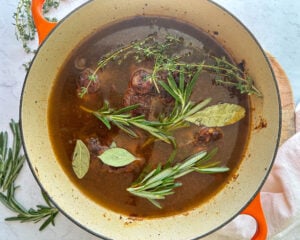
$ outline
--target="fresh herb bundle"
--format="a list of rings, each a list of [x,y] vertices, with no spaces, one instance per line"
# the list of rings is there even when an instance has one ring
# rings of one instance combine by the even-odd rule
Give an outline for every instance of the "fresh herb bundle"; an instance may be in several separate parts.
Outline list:
[[[172,136],[172,132],[178,128],[187,127],[191,124],[200,125],[208,127],[220,127],[236,123],[245,116],[245,108],[235,104],[225,103],[208,106],[211,99],[205,99],[197,103],[190,100],[195,84],[204,70],[214,76],[216,84],[237,89],[241,93],[261,95],[254,85],[252,79],[242,70],[229,62],[224,58],[210,57],[211,64],[207,64],[203,61],[199,63],[187,63],[182,59],[186,59],[187,55],[175,55],[170,53],[172,49],[176,49],[184,44],[184,40],[168,34],[163,42],[156,41],[156,35],[151,35],[143,40],[133,42],[128,45],[108,53],[98,62],[98,66],[89,77],[90,83],[81,89],[79,96],[83,97],[88,91],[89,86],[97,77],[97,72],[104,69],[108,64],[113,63],[121,64],[129,55],[133,55],[137,63],[147,60],[153,61],[153,68],[145,80],[150,80],[155,87],[158,95],[162,89],[174,99],[172,111],[160,115],[156,121],[147,121],[143,115],[131,116],[131,111],[139,107],[138,104],[127,106],[120,109],[113,109],[109,107],[109,103],[105,100],[102,109],[94,111],[81,106],[83,110],[93,114],[109,129],[114,125],[133,137],[138,137],[133,128],[139,128],[147,132],[152,136],[167,143],[173,143],[174,151],[170,156],[165,166],[159,164],[156,168],[146,174],[144,170],[139,178],[126,190],[132,194],[147,199],[156,206],[162,208],[158,201],[174,193],[174,189],[182,185],[176,179],[192,172],[207,173],[217,173],[229,171],[227,167],[219,166],[220,162],[216,161],[210,161],[216,153],[216,149],[209,153],[201,151],[174,165],[172,163],[177,151],[176,139]],[[122,156],[117,156],[117,161],[131,163],[134,159],[134,155],[130,161],[122,161]],[[114,162],[110,159],[106,164],[114,166]],[[89,163],[89,157],[81,162]],[[161,79],[163,74],[166,79]],[[74,152],[78,151],[77,146]]]
[[[136,104],[117,109],[110,108],[109,103],[105,100],[101,109],[94,111],[81,106],[81,109],[92,114],[96,117],[109,129],[111,129],[111,123],[128,134],[133,137],[138,137],[133,128],[142,129],[157,139],[168,143],[172,143],[176,153],[177,145],[171,133],[178,128],[187,127],[191,124],[202,125],[210,127],[223,126],[235,123],[245,116],[245,109],[239,105],[226,103],[208,106],[211,100],[210,98],[206,99],[197,103],[191,102],[191,96],[194,87],[204,69],[209,70],[221,79],[225,75],[226,79],[233,76],[227,76],[223,65],[219,68],[202,63],[198,64],[188,64],[176,61],[182,57],[175,56],[166,61],[167,55],[166,50],[171,45],[180,43],[172,38],[168,38],[164,44],[158,46],[151,35],[147,39],[110,53],[103,58],[97,68],[89,79],[96,79],[97,70],[104,68],[111,60],[118,60],[120,65],[121,58],[120,54],[130,50],[130,54],[137,54],[137,61],[150,57],[154,59],[154,65],[152,73],[149,78],[156,88],[158,95],[160,88],[166,91],[174,100],[172,112],[166,113],[162,113],[156,121],[152,121],[146,120],[144,115],[132,116],[130,112],[140,106]],[[176,154],[172,154],[164,167],[160,165],[147,174],[144,171],[135,183],[126,190],[132,194],[147,199],[157,207],[162,208],[158,200],[165,199],[166,196],[174,193],[174,189],[182,185],[176,179],[192,172],[207,173],[217,173],[229,171],[228,167],[219,166],[220,162],[212,162],[208,161],[215,155],[216,150],[209,153],[202,151],[195,154],[175,165],[171,165]],[[111,166],[115,166],[114,158],[117,162],[129,164],[136,158],[133,156],[125,161],[121,155],[115,156],[110,150],[106,150],[110,160],[104,163]],[[79,154],[83,159],[73,158],[73,162],[76,162],[75,173],[78,172],[77,168],[84,169],[85,175],[89,169],[84,166],[89,163],[90,159],[89,154]],[[84,146],[79,149],[76,143],[74,153],[80,152],[84,152],[88,153],[86,146],[81,142]],[[161,70],[168,76],[163,81],[160,76]],[[82,89],[81,96],[88,92],[88,86]],[[225,65],[238,71],[234,65]],[[255,93],[248,90],[249,95]]]
[[[198,103],[193,103],[190,99],[194,85],[199,78],[202,68],[199,68],[189,81],[186,81],[186,76],[181,70],[178,84],[170,72],[167,78],[167,82],[159,81],[158,84],[164,88],[174,99],[175,102],[172,111],[168,114],[162,113],[157,121],[150,121],[145,119],[144,115],[135,116],[131,116],[130,112],[140,106],[138,104],[132,105],[116,110],[109,107],[109,103],[105,101],[102,108],[96,111],[91,110],[81,106],[81,109],[92,114],[96,117],[109,129],[111,129],[111,123],[133,137],[138,137],[133,128],[133,127],[141,129],[147,132],[155,138],[165,142],[171,144],[176,148],[176,142],[171,132],[177,129],[190,126],[190,122],[197,125],[204,125],[208,127],[220,127],[235,123],[242,119],[245,115],[245,109],[239,105],[226,103],[209,106],[207,106],[211,100],[210,98],[204,100]]]

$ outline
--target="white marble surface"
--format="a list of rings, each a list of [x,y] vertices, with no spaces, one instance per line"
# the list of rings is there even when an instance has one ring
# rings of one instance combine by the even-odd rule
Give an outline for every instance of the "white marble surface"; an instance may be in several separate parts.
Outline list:
[[[262,47],[274,55],[284,68],[290,80],[294,93],[294,98],[296,103],[300,102],[300,16],[298,12],[300,9],[300,1],[290,0],[215,0],[231,12],[243,22],[259,41]],[[0,131],[8,130],[8,124],[11,118],[17,120],[19,115],[19,103],[22,86],[24,81],[25,73],[22,63],[27,62],[30,57],[23,53],[21,44],[16,40],[15,36],[12,16],[17,6],[18,0],[11,0],[7,1],[1,0],[0,19],[0,61],[1,65],[0,70]],[[12,215],[12,213],[0,204],[0,240],[19,240],[23,239],[40,240],[51,240],[55,239],[64,240],[94,240],[98,238],[86,232],[74,224],[61,214],[57,218],[55,222],[57,226],[48,228],[42,232],[38,232],[38,225],[27,223],[7,222],[3,219]],[[33,207],[37,204],[43,202],[40,195],[40,190],[31,173],[26,163],[18,180],[18,184],[22,186],[18,193],[17,197],[28,207]],[[279,230],[282,235],[272,236],[271,239],[297,239],[300,234],[299,226],[291,227],[287,226]],[[60,9],[53,14],[61,18],[73,8],[78,6],[87,0],[63,0]],[[206,239],[227,239],[222,234],[217,232]]]

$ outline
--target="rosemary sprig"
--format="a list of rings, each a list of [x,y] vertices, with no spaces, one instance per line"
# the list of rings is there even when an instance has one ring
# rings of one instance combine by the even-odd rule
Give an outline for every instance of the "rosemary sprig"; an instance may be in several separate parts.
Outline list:
[[[188,174],[192,172],[207,173],[220,173],[229,171],[229,168],[220,166],[218,161],[210,163],[207,162],[216,154],[216,149],[209,153],[202,151],[195,154],[191,156],[184,161],[173,166],[166,165],[166,168],[159,165],[140,180],[128,188],[127,187],[127,191],[136,196],[144,198],[148,200],[157,207],[161,208],[160,204],[157,200],[165,199],[165,197],[169,195],[174,194],[174,189],[183,185],[179,182],[175,182],[176,179]]]
[[[199,111],[205,107],[211,100],[210,98],[203,101],[197,104],[190,101],[191,94],[194,86],[199,77],[203,67],[199,67],[195,73],[190,80],[185,83],[186,80],[184,72],[182,69],[183,67],[181,66],[179,77],[179,82],[177,83],[174,78],[172,74],[170,73],[167,78],[167,83],[159,80],[159,84],[175,99],[175,104],[173,110],[169,116],[166,117],[161,121],[165,123],[164,128],[167,132],[168,131],[174,130],[180,127],[184,127],[189,126],[189,123],[185,121],[185,119]]]
[[[57,214],[58,214],[58,210],[52,206],[50,202],[46,193],[42,192],[43,197],[47,205],[48,206],[41,205],[37,205],[37,211],[31,208],[28,210],[19,202],[15,199],[15,191],[17,188],[15,185],[15,180],[16,180],[25,160],[25,156],[21,152],[21,146],[22,148],[20,133],[19,124],[12,120],[10,126],[13,136],[13,140],[11,148],[8,145],[8,132],[1,132],[0,135],[0,202],[5,206],[12,211],[18,215],[14,217],[7,218],[4,220],[10,221],[33,222],[35,223],[45,219],[44,223],[41,225],[40,230],[42,230],[47,227],[50,223],[54,226],[54,220]]]
[[[153,136],[167,143],[171,144],[171,143],[175,145],[174,138],[169,133],[165,131],[161,128],[164,124],[160,122],[154,121],[147,121],[143,115],[132,117],[129,112],[134,109],[140,106],[137,104],[126,107],[116,110],[110,108],[109,103],[105,100],[103,107],[97,111],[94,111],[81,107],[84,111],[92,113],[96,117],[109,129],[111,129],[111,123],[115,125],[133,137],[139,137],[136,133],[132,128],[133,126],[141,129],[147,132]]]

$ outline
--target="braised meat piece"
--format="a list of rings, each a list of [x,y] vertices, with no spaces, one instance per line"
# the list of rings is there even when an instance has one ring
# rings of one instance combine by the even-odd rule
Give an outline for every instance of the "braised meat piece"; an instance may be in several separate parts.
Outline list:
[[[157,91],[149,76],[151,74],[150,70],[142,68],[138,68],[140,69],[135,69],[133,73],[131,74],[131,78],[129,83],[128,88],[125,93],[123,101],[124,106],[128,106],[136,104],[140,105],[139,107],[131,111],[132,116],[144,115],[147,120],[156,120],[157,116],[162,112],[168,111],[174,100],[163,88],[159,87],[159,94]]]
[[[159,100],[160,98],[161,102],[161,103],[170,107],[171,106],[173,106],[174,100],[174,99],[167,91],[162,88],[160,90]]]
[[[151,99],[151,95],[149,94],[139,94],[134,91],[134,88],[131,88],[129,87],[126,92],[124,96],[123,102],[124,106],[128,106],[136,104],[139,104],[139,107],[131,111],[132,116],[136,116],[143,115],[146,117],[144,118],[148,118],[150,109]]]
[[[133,89],[135,93],[140,94],[145,94],[153,92],[154,88],[154,86],[149,77],[151,72],[148,70],[141,68],[137,70],[132,73],[129,85],[130,86],[128,87]]]
[[[77,84],[77,91],[80,92],[83,87],[86,88],[87,88],[87,93],[96,93],[100,88],[100,82],[97,76],[97,74],[95,79],[91,81],[91,79],[90,79],[94,71],[90,68],[86,68],[80,73],[79,77],[76,82]]]
[[[223,133],[221,129],[220,128],[212,127],[203,127],[198,131],[200,132],[195,133],[194,137],[196,141],[197,144],[202,145],[207,145],[212,142],[216,141],[222,138],[223,137]]]
[[[141,105],[137,108],[131,111],[132,116],[144,115],[146,119],[147,118],[148,118],[150,110],[151,100],[152,97],[155,92],[153,83],[151,81],[149,77],[150,73],[150,71],[143,68],[139,68],[132,73],[131,76],[127,90],[125,93],[123,101],[125,107],[126,106],[137,104]]]
[[[101,154],[110,147],[103,145],[102,146],[98,138],[92,137],[91,137],[86,140],[87,144],[87,146],[89,150],[92,155],[96,155],[97,156]]]

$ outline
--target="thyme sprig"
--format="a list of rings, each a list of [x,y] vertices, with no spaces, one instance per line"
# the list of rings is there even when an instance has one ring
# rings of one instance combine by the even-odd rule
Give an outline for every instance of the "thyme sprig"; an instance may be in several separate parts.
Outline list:
[[[153,83],[158,93],[160,92],[159,85],[158,87],[158,82],[161,78],[160,74],[164,71],[171,72],[178,70],[176,63],[186,55],[173,55],[170,50],[177,48],[183,44],[183,39],[178,38],[175,36],[168,34],[165,38],[164,42],[159,42],[155,40],[155,35],[150,35],[150,41],[142,42],[133,46],[136,55],[135,57],[138,62],[142,62],[145,58],[147,60],[151,59],[154,63],[152,73],[148,76],[149,80]]]
[[[21,152],[22,145],[21,140],[20,133],[19,124],[12,120],[10,126],[13,136],[13,140],[11,148],[8,145],[8,132],[1,132],[0,135],[0,202],[5,206],[12,211],[18,215],[14,217],[5,218],[5,220],[9,221],[32,222],[36,223],[44,219],[45,220],[39,229],[42,230],[47,227],[50,223],[54,226],[54,220],[59,211],[56,208],[52,206],[46,193],[42,192],[43,197],[46,203],[46,206],[42,205],[37,205],[37,210],[31,208],[27,210],[20,202],[16,200],[15,196],[15,192],[18,187],[15,186],[15,180],[17,179],[18,175],[21,170],[25,160],[25,156]]]
[[[17,39],[21,41],[25,52],[28,53],[35,53],[36,50],[31,48],[28,43],[32,41],[35,39],[36,34],[36,30],[34,22],[32,17],[31,10],[31,0],[19,0],[16,11],[13,15],[15,28],[15,34]],[[57,9],[60,3],[60,0],[46,0],[43,6],[43,14],[47,13],[50,9],[54,8]],[[48,20],[53,21],[57,21],[57,19],[53,18],[49,19],[48,17]]]
[[[215,80],[216,84],[227,86],[232,88],[233,87],[240,91],[240,93],[245,94],[243,93],[258,95],[256,96],[262,97],[262,93],[258,90],[254,84],[253,79],[248,75],[240,68],[234,65],[226,60],[225,57],[220,58],[214,57],[215,62],[214,67],[210,66],[205,66],[206,69],[211,71],[216,74]]]
[[[228,167],[219,166],[220,162],[217,161],[213,162],[208,162],[216,153],[217,149],[215,149],[210,152],[202,151],[195,154],[189,157],[181,163],[178,163],[171,167],[168,163],[165,167],[159,165],[145,176],[141,179],[130,186],[127,191],[136,196],[144,198],[148,200],[158,208],[162,208],[161,204],[158,201],[166,198],[166,196],[174,194],[174,189],[178,187],[182,186],[182,183],[176,181],[176,179],[184,176],[192,172],[205,173],[221,173],[229,171]],[[171,158],[175,158],[173,154],[171,154]],[[169,163],[173,160],[166,161]]]
[[[192,51],[175,55],[172,50],[177,50],[181,47],[188,48],[185,44],[183,39],[172,35],[166,35],[164,41],[159,41],[156,34],[152,34],[142,40],[132,42],[129,44],[107,53],[101,58],[96,69],[89,78],[90,82],[94,81],[99,70],[103,70],[109,63],[116,62],[120,64],[132,54],[138,63],[147,60],[151,60],[153,63],[152,73],[148,77],[154,85],[157,91],[160,92],[158,83],[161,79],[161,74],[165,72],[176,72],[185,74],[190,77],[194,75],[200,67],[204,71],[211,73],[215,77],[215,81],[217,84],[237,89],[243,94],[254,94],[260,97],[263,96],[257,88],[256,88],[252,79],[244,70],[231,63],[223,57],[209,56],[208,60],[213,63],[208,64],[206,61],[196,62],[186,62],[192,54]],[[83,87],[79,95],[81,98],[88,92],[87,87]]]
[[[176,45],[182,41],[173,36],[167,35],[164,42],[160,43],[154,39],[158,36],[155,34],[151,34],[143,40],[138,41],[134,41],[127,45],[121,47],[115,50],[109,52],[103,56],[101,58],[98,62],[97,66],[93,73],[89,77],[89,82],[86,86],[81,88],[81,90],[78,95],[82,98],[86,94],[91,83],[97,79],[97,74],[100,70],[104,70],[107,65],[112,62],[117,62],[119,65],[132,54],[138,63],[146,59],[154,59],[155,65],[152,73],[149,78],[155,86],[159,93],[159,89],[157,83],[157,76],[159,71],[165,68],[162,63],[164,62],[167,55],[167,51],[170,47]],[[168,62],[170,62],[172,57],[170,55],[168,58]]]
[[[139,137],[136,133],[132,128],[133,126],[141,129],[147,132],[153,136],[167,143],[171,144],[175,144],[173,136],[172,136],[160,127],[165,124],[157,121],[147,121],[143,115],[135,116],[131,116],[130,111],[131,111],[139,107],[139,104],[133,105],[116,110],[112,108],[110,108],[109,104],[106,100],[100,110],[94,111],[88,109],[84,107],[81,107],[84,111],[92,113],[96,117],[109,129],[111,129],[111,123],[115,125],[133,137]]]

